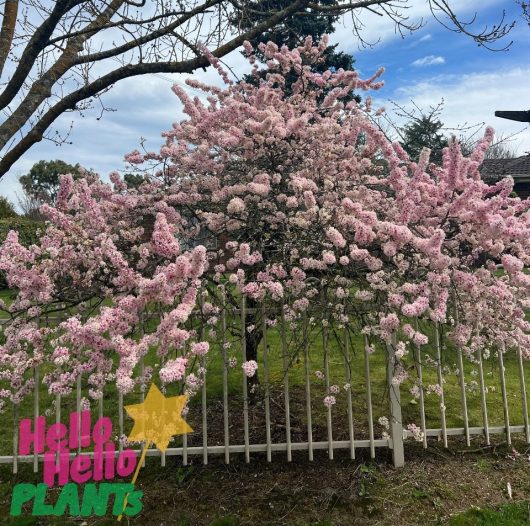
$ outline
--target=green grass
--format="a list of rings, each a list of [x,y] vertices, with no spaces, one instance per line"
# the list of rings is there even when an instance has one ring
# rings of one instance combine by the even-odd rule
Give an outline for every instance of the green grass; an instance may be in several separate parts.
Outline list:
[[[11,304],[13,299],[12,295],[12,291],[8,289],[0,289],[0,300],[3,300],[7,307]],[[8,314],[6,312],[0,311],[0,319],[6,319],[8,318]]]
[[[507,504],[498,509],[482,508],[473,508],[450,519],[448,526],[515,526],[526,525],[530,523],[530,502],[521,502],[519,503]]]
[[[367,409],[364,350],[363,336],[356,334],[350,340],[351,387],[354,425],[357,438],[367,438]],[[286,334],[289,366],[288,376],[291,393],[294,400],[291,409],[292,417],[304,431],[306,423],[305,402],[301,402],[305,388],[305,367],[299,334]],[[313,425],[326,428],[327,412],[322,403],[326,391],[324,382],[318,380],[315,375],[316,370],[324,370],[323,334],[315,328],[311,331],[310,365]],[[376,439],[380,437],[383,430],[376,422],[380,416],[389,416],[388,392],[386,376],[386,352],[379,348],[370,358],[373,412]],[[341,422],[343,429],[347,429],[347,397],[342,388],[346,382],[344,358],[341,342],[330,336],[328,347],[330,383],[341,386],[341,393],[332,411],[334,427]],[[457,356],[455,351],[448,347],[443,354],[443,365],[450,369],[444,385],[447,427],[463,427],[459,378],[456,372]],[[504,416],[498,364],[495,358],[484,363],[485,384],[488,388],[487,399],[489,426],[504,426]],[[521,425],[523,421],[518,365],[513,352],[505,356],[505,374],[511,425]],[[284,376],[281,334],[277,327],[267,331],[269,350],[270,385],[276,395],[283,389]],[[223,386],[221,344],[213,340],[208,358],[207,393],[209,401],[222,400]],[[240,409],[242,401],[241,351],[238,340],[232,336],[232,347],[226,355],[238,357],[238,366],[228,371],[229,402]],[[420,405],[406,387],[401,389],[403,424],[420,423]],[[10,454],[12,450],[13,412],[9,409],[0,416],[0,455]],[[440,398],[433,393],[424,396],[427,428],[441,428]],[[466,391],[470,426],[482,426],[482,410],[479,389]],[[112,417],[114,424],[114,432],[118,435],[118,399],[115,387],[111,385],[104,391],[104,415]],[[424,385],[437,384],[436,367],[427,364],[427,355],[434,356],[434,350],[430,344],[422,353]],[[39,390],[41,414],[48,410],[48,425],[55,421],[52,405],[53,399],[43,386]],[[200,394],[191,400],[190,419],[193,427],[200,432],[201,426],[200,408],[201,398]],[[75,392],[63,399],[61,404],[63,419],[76,408]],[[33,417],[33,400],[26,398],[19,409],[19,417]],[[466,382],[478,381],[478,376],[472,376],[477,366],[464,360]],[[262,386],[264,382],[263,341],[259,350],[259,373]],[[139,391],[124,397],[125,405],[139,402]],[[160,360],[153,353],[146,358],[146,365],[154,365]],[[167,394],[176,394],[179,386],[170,386]],[[131,422],[125,419],[125,434],[130,430]],[[0,297],[9,298],[9,291],[0,291]],[[242,430],[236,434],[240,442],[242,438]],[[412,368],[408,373],[413,377],[415,372]],[[338,334],[342,340],[345,334]]]

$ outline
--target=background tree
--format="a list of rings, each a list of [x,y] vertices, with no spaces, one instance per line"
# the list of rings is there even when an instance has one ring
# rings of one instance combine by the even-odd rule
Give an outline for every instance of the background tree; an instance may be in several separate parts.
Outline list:
[[[317,17],[317,25],[327,20],[318,17],[352,14],[352,32],[362,38],[362,25],[357,15],[367,9],[394,20],[399,31],[404,32],[418,28],[420,24],[407,20],[406,11],[412,0],[338,0],[334,2],[303,0],[275,4],[269,1],[239,2],[235,0],[181,0],[177,2],[155,0],[151,2],[128,0],[58,0],[54,2],[43,0],[10,0],[3,3],[2,24],[0,32],[0,107],[3,117],[0,127],[0,176],[4,175],[17,160],[34,144],[44,139],[61,143],[67,139],[49,130],[59,116],[67,112],[97,108],[103,113],[106,108],[102,95],[122,79],[158,72],[190,73],[209,64],[199,49],[201,43],[207,45],[216,57],[222,57],[239,47],[244,40],[251,40],[285,22],[296,28],[290,21],[299,18]],[[474,32],[473,26],[459,20],[448,1],[425,0],[439,19],[454,30],[471,36],[479,45],[488,46],[505,36],[513,25],[502,21],[490,29]]]
[[[146,176],[141,174],[130,173],[126,173],[125,175],[124,173],[124,180],[128,187],[138,189],[141,184],[146,181]]]
[[[519,156],[515,148],[512,147],[509,143],[512,137],[505,138],[501,135],[488,149],[485,155],[485,159],[514,159]]]
[[[424,148],[431,149],[430,160],[436,164],[441,164],[443,155],[443,149],[447,147],[451,138],[457,137],[460,147],[465,155],[471,155],[481,137],[485,123],[468,124],[464,122],[455,127],[447,126],[443,120],[443,112],[444,100],[438,104],[425,109],[418,106],[414,101],[407,107],[393,102],[394,112],[398,119],[407,121],[404,125],[398,124],[393,116],[385,113],[375,121],[389,139],[398,141],[413,161],[417,162]],[[501,135],[497,136],[485,153],[485,159],[492,159],[513,158],[517,157],[517,151],[509,144],[521,132],[517,132],[508,136]]]
[[[439,164],[442,159],[442,151],[448,144],[447,137],[442,133],[444,125],[436,116],[432,114],[426,115],[421,115],[420,117],[404,126],[402,130],[403,136],[402,141],[402,145],[404,149],[414,161],[418,161],[421,153],[424,148],[429,148],[431,151],[431,160],[435,163]]]
[[[4,196],[0,196],[0,219],[3,219],[17,217],[18,215],[12,203]]]
[[[281,24],[263,33],[250,41],[256,51],[256,57],[262,62],[266,61],[264,55],[259,49],[259,43],[273,42],[280,47],[284,45],[292,49],[302,44],[306,36],[311,36],[314,42],[319,42],[323,35],[332,34],[335,29],[335,25],[341,17],[334,11],[324,11],[313,16],[299,16],[284,20]],[[352,70],[354,62],[353,56],[343,52],[337,51],[338,44],[326,48],[322,61],[312,65],[313,70],[320,73],[329,69],[334,70],[341,68],[345,70]],[[290,2],[286,0],[271,0],[260,2],[253,2],[249,5],[248,16],[243,22],[247,28],[263,21],[271,10],[278,10],[285,9]],[[336,0],[320,0],[317,4],[323,8],[330,8],[339,4]],[[258,81],[260,77],[248,74],[244,78],[246,82],[254,83]],[[286,79],[288,87],[296,80],[296,76],[292,75]]]
[[[73,166],[61,160],[48,161],[42,160],[34,164],[28,173],[20,177],[19,181],[25,193],[37,202],[51,204],[55,203],[60,184],[60,176],[66,174],[72,174],[75,178],[81,175],[82,170],[79,164]]]

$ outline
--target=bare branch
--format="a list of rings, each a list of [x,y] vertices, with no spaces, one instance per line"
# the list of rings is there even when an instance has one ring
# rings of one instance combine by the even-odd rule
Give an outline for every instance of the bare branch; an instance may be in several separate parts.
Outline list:
[[[32,146],[43,139],[45,131],[60,115],[69,110],[75,110],[78,102],[85,100],[96,95],[122,79],[149,73],[190,73],[201,67],[205,67],[209,65],[207,58],[202,55],[193,59],[179,62],[162,62],[130,64],[117,69],[99,78],[93,82],[75,91],[63,98],[46,112],[32,128],[25,137],[9,150],[0,161],[0,174],[5,174],[16,161]],[[212,52],[214,56],[221,57],[236,49],[247,39],[252,39],[290,15],[307,3],[307,0],[296,0],[287,8],[277,13],[265,21],[257,25],[250,31],[233,39]]]
[[[4,108],[14,99],[27,77],[41,51],[46,47],[49,37],[53,32],[62,16],[69,10],[76,5],[80,4],[84,0],[58,0],[55,4],[54,8],[50,15],[35,32],[29,41],[23,52],[15,72],[4,90],[0,96],[0,109]]]
[[[3,148],[7,142],[16,132],[22,128],[27,121],[46,98],[51,95],[51,90],[56,81],[62,77],[74,64],[78,52],[82,49],[82,44],[89,34],[86,34],[70,39],[63,53],[50,69],[43,74],[40,79],[34,82],[24,100],[10,116],[0,127],[0,148]],[[99,26],[106,23],[123,3],[123,0],[114,0],[109,4],[108,8],[95,18],[89,25],[96,31]]]
[[[177,72],[191,73],[199,68],[206,68],[209,64],[199,51],[201,41],[213,49],[219,59],[244,42],[279,27],[297,28],[296,17],[336,17],[351,14],[351,30],[361,45],[372,45],[363,39],[363,13],[368,12],[391,19],[402,36],[421,27],[423,22],[409,19],[407,12],[413,0],[300,0],[282,3],[286,8],[272,9],[270,0],[151,0],[57,0],[53,2],[46,0],[5,0],[0,38],[0,71],[2,90],[0,94],[0,145],[5,155],[0,161],[0,177],[32,145],[46,137],[60,142],[63,138],[47,131],[56,119],[66,111],[84,111],[93,107],[96,99],[102,112],[108,110],[100,97],[119,80],[143,74]],[[502,18],[496,26],[475,31],[476,19],[463,20],[454,13],[451,0],[422,0],[428,2],[435,17],[448,29],[471,37],[480,45],[492,49],[495,42],[504,40],[513,26]],[[526,15],[529,10],[527,2],[516,0]],[[5,72],[8,57],[14,64],[14,71]]]
[[[505,38],[515,25],[515,21],[509,24],[505,22],[506,16],[506,12],[503,10],[500,21],[489,29],[486,27],[480,32],[473,32],[470,27],[475,23],[477,14],[475,13],[471,20],[467,22],[461,21],[450,6],[447,0],[430,0],[431,11],[436,20],[444,27],[452,32],[464,34],[472,38],[478,45],[486,48],[492,51],[505,51],[512,45],[513,41],[497,49],[490,45]],[[451,25],[447,24],[440,18],[439,13],[445,15],[448,19]]]
[[[18,0],[7,0],[5,1],[2,25],[0,36],[0,75],[1,75],[12,44],[18,13],[18,7],[19,3]]]
[[[80,64],[99,61],[116,56],[121,55],[140,46],[156,40],[164,36],[173,34],[176,29],[198,14],[206,12],[206,10],[220,3],[223,0],[210,0],[198,6],[181,17],[172,23],[148,34],[144,36],[130,41],[124,44],[95,54],[80,56],[75,63]]]

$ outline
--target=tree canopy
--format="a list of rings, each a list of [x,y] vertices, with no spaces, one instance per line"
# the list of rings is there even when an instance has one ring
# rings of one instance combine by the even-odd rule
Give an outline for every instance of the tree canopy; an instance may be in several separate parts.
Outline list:
[[[60,176],[64,174],[71,174],[75,177],[79,176],[81,172],[81,168],[79,164],[73,166],[61,160],[48,161],[42,160],[34,164],[28,173],[20,177],[19,181],[22,186],[25,193],[38,202],[43,203],[53,204],[56,199],[60,184]]]
[[[183,104],[186,117],[164,134],[165,142],[158,152],[132,152],[126,157],[134,166],[153,167],[149,179],[137,188],[129,188],[116,172],[107,184],[93,173],[76,180],[70,175],[63,176],[55,204],[41,207],[48,220],[40,242],[25,248],[14,230],[9,233],[0,252],[0,267],[16,294],[12,304],[0,306],[8,320],[0,353],[0,398],[17,403],[32,392],[35,366],[46,363],[44,382],[52,394],[70,394],[80,374],[86,375],[92,398],[101,398],[104,385],[112,381],[123,394],[157,375],[164,384],[174,382],[188,394],[196,393],[208,370],[209,339],[216,339],[219,315],[227,305],[244,305],[245,300],[256,302],[255,327],[234,322],[222,327],[236,336],[254,332],[261,325],[287,325],[292,336],[292,352],[300,351],[307,340],[307,326],[317,338],[339,329],[364,335],[367,352],[385,351],[393,364],[392,385],[409,384],[412,393],[419,396],[420,388],[408,374],[420,347],[426,363],[435,363],[435,352],[451,344],[471,360],[515,350],[530,358],[530,325],[524,314],[530,303],[530,202],[510,196],[513,181],[505,179],[490,187],[480,179],[479,167],[494,136],[489,128],[469,157],[464,156],[456,139],[443,149],[441,165],[432,164],[426,148],[414,162],[398,142],[391,143],[371,120],[372,105],[351,100],[350,93],[379,88],[381,71],[364,80],[354,71],[317,71],[311,66],[324,57],[326,38],[316,46],[309,37],[293,51],[270,42],[259,46],[267,61],[264,83],[232,82],[214,55],[205,54],[227,84],[223,89],[190,79],[187,84],[207,96],[191,98],[180,85],[173,88]],[[186,248],[203,228],[218,239],[220,246]],[[62,310],[66,319],[52,328],[38,321]],[[152,352],[154,367],[142,369],[142,359]],[[244,374],[255,374],[256,362],[243,364]],[[250,62],[257,62],[250,42],[244,43]],[[194,310],[201,327],[185,325]],[[431,342],[433,332],[441,326],[442,342]],[[299,78],[286,90],[286,79],[294,74]],[[330,392],[323,402],[329,406],[335,402]]]
[[[0,196],[0,219],[3,219],[17,217],[18,215],[12,203],[4,196]]]

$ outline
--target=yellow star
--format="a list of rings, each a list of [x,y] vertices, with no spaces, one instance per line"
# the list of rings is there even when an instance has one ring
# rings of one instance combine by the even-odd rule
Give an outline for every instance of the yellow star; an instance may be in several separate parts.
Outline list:
[[[145,441],[146,444],[155,443],[156,447],[162,452],[166,451],[172,436],[193,432],[192,428],[188,425],[182,417],[182,411],[188,398],[184,395],[166,398],[153,382],[143,403],[125,406],[125,410],[134,420],[134,425],[128,439],[133,442]]]

